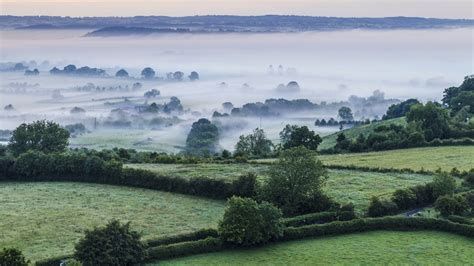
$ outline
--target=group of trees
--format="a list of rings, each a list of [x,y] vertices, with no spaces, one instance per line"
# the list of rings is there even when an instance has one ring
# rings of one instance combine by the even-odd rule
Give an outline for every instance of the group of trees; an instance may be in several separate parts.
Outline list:
[[[176,72],[172,72],[166,73],[166,80],[171,81],[182,81],[184,78],[185,74],[181,71],[174,71]],[[156,78],[156,74],[155,70],[150,67],[145,67],[141,72],[141,74],[142,78],[147,79],[152,79]],[[199,80],[200,77],[197,71],[192,71],[188,77],[190,81],[194,81]],[[126,74],[122,72],[121,74]],[[126,76],[128,77],[128,72]],[[119,74],[117,71],[116,77],[118,73]]]
[[[86,66],[78,68],[74,65],[71,64],[66,66],[61,70],[56,67],[55,67],[48,72],[52,75],[75,75],[94,76],[106,76],[107,74],[105,70],[98,68],[93,68]]]
[[[290,125],[286,125],[284,129],[280,133],[280,139],[281,143],[279,146],[275,146],[272,141],[267,138],[263,129],[256,128],[250,135],[241,135],[235,147],[235,156],[258,157],[267,157],[271,155],[274,150],[284,150],[296,147],[302,146],[310,150],[315,151],[322,140],[317,134],[306,126]]]

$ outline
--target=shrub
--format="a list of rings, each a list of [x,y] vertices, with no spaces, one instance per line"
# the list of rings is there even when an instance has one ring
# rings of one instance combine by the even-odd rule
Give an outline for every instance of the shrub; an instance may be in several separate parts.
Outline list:
[[[26,266],[31,262],[28,260],[26,260],[21,251],[15,248],[3,248],[3,249],[0,253],[0,266]]]
[[[392,201],[397,205],[399,209],[403,210],[408,209],[416,205],[417,205],[417,203],[416,194],[410,189],[399,189],[394,192],[392,196]]]
[[[393,202],[388,200],[381,200],[377,197],[373,197],[368,208],[367,215],[370,217],[379,217],[394,214],[398,211],[397,205]]]
[[[130,231],[130,223],[128,223],[121,225],[119,221],[113,220],[104,227],[86,231],[84,238],[79,241],[75,247],[76,251],[74,256],[78,259],[85,265],[132,265],[137,264],[143,261],[146,255],[145,246],[140,240],[140,235],[135,231]]]
[[[456,215],[450,215],[446,218],[450,221],[457,223],[470,225],[474,223],[472,222],[471,221],[471,220],[465,217],[460,216]]]
[[[435,209],[440,212],[441,216],[457,215],[461,215],[466,212],[469,208],[469,206],[467,200],[461,195],[455,195],[453,196],[449,195],[445,195],[438,198],[435,203]]]
[[[160,260],[172,258],[182,256],[189,255],[206,253],[219,251],[223,249],[222,241],[218,238],[211,237],[207,237],[207,238],[199,240],[194,241],[184,242],[167,245],[162,245],[154,247],[148,249],[148,255],[147,260]]]
[[[282,225],[280,221],[281,215],[281,211],[270,204],[266,203],[259,204],[252,199],[236,197],[232,197],[229,201],[222,220],[219,225],[219,234],[222,240],[228,243],[243,246],[249,246],[263,244],[271,240],[279,237],[282,233]]]
[[[437,197],[445,195],[449,195],[453,194],[454,190],[456,187],[456,180],[450,175],[446,173],[438,173],[433,179],[433,190],[435,197]]]
[[[162,245],[167,245],[181,242],[194,241],[207,238],[210,237],[218,237],[218,233],[217,230],[213,229],[202,229],[197,231],[193,232],[175,235],[162,237],[154,239],[149,240],[146,242],[148,247],[152,247]]]
[[[253,173],[249,173],[239,177],[237,180],[233,181],[232,185],[233,189],[233,194],[237,196],[246,197],[252,198],[256,196],[257,182],[257,176]]]

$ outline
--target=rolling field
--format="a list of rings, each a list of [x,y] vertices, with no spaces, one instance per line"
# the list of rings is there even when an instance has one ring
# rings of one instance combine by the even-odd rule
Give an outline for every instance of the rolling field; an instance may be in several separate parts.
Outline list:
[[[253,249],[245,249],[205,254],[149,264],[150,265],[342,265],[464,265],[472,265],[474,258],[474,241],[468,238],[439,232],[424,231],[412,232],[377,231],[372,232],[302,240],[275,244]]]
[[[324,189],[328,195],[342,203],[347,203],[352,202],[360,213],[366,209],[372,196],[389,196],[397,189],[426,183],[432,180],[432,176],[412,174],[384,173],[341,170],[330,170],[328,179]],[[176,176],[189,178],[196,177],[205,177],[215,179],[233,180],[237,178],[242,174],[248,172],[256,172],[261,180],[265,178],[268,165],[246,164],[129,164],[128,167],[147,169],[163,175]]]
[[[374,128],[380,125],[388,125],[392,123],[400,125],[405,125],[406,121],[404,117],[398,118],[387,120],[377,122],[372,124],[364,125],[347,129],[342,131],[348,139],[349,138],[354,139],[358,137],[361,133],[367,136],[371,132],[372,132]],[[319,150],[328,149],[334,147],[336,143],[337,135],[341,132],[337,132],[323,137],[323,141],[318,148]]]
[[[59,255],[72,254],[75,243],[83,236],[84,230],[103,224],[114,218],[123,221],[131,221],[132,228],[143,233],[143,239],[148,239],[154,237],[192,231],[203,228],[216,227],[218,221],[222,216],[225,202],[150,190],[103,185],[77,183],[40,182],[36,183],[0,183],[0,247],[16,247],[21,249],[27,258],[33,261]]]
[[[342,165],[346,166],[350,165],[387,168],[409,168],[415,170],[425,169],[434,171],[440,168],[445,171],[449,171],[454,167],[460,170],[468,170],[474,167],[474,146],[448,146],[444,147],[430,147],[406,149],[364,153],[343,154],[333,155],[325,155],[317,157],[325,164],[330,165]]]

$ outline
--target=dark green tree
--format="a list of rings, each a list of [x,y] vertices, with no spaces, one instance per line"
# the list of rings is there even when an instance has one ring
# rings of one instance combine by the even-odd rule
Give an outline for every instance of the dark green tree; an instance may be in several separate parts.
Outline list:
[[[349,107],[343,106],[338,111],[338,115],[342,120],[346,121],[350,121],[354,120],[353,113],[352,115],[352,111]]]
[[[21,251],[15,248],[3,248],[3,249],[0,253],[0,266],[27,266],[31,262],[28,260],[26,260]]]
[[[283,226],[280,221],[282,214],[280,210],[271,204],[264,202],[260,204],[253,200],[248,198],[232,197],[228,202],[224,215],[223,220],[220,222],[218,231],[220,236],[225,242],[241,246],[250,246],[263,244],[268,242],[281,236],[283,232]]]
[[[383,117],[382,119],[385,120],[405,116],[408,111],[409,113],[411,106],[421,103],[416,99],[409,99],[400,103],[391,105],[388,109],[386,113]]]
[[[314,197],[323,193],[321,189],[327,177],[327,171],[321,162],[316,157],[315,153],[302,146],[283,151],[277,162],[270,167],[269,172],[270,177],[266,181],[262,188],[261,196],[265,200],[272,203],[281,208],[283,212],[287,215],[297,214],[301,212],[302,206],[309,200]]]
[[[219,135],[218,128],[207,119],[202,118],[195,122],[194,122],[186,140],[186,145],[185,152],[192,155],[199,156],[208,156],[212,154],[218,150]]]
[[[267,156],[272,152],[273,144],[266,136],[263,129],[256,128],[253,133],[246,136],[242,135],[240,136],[238,141],[235,147],[235,153],[244,155],[249,156],[263,157]]]
[[[152,68],[148,67],[147,67],[142,70],[141,74],[144,79],[152,79],[154,78],[156,73],[155,72]]]
[[[118,220],[113,220],[104,227],[99,228],[97,227],[92,230],[86,230],[85,237],[76,244],[74,257],[83,263],[84,266],[102,265],[105,266],[121,266],[136,265],[142,262],[146,256],[146,247],[140,239],[141,238],[139,233],[130,229],[130,222],[122,225]]]
[[[287,149],[300,146],[303,146],[310,150],[317,150],[318,145],[323,141],[315,132],[311,130],[306,126],[290,125],[286,125],[284,129],[280,133],[280,138],[284,149]]]
[[[34,150],[41,151],[45,153],[56,152],[61,152],[65,150],[68,144],[69,132],[58,124],[51,121],[40,120],[29,124],[22,124],[13,131],[8,147],[15,156],[30,150]]]
[[[448,111],[438,104],[433,102],[428,102],[426,105],[420,104],[413,105],[410,110],[407,114],[407,122],[411,122],[419,124],[422,131],[423,129],[424,136],[427,141],[430,141],[436,138],[442,139],[449,136],[449,118]]]

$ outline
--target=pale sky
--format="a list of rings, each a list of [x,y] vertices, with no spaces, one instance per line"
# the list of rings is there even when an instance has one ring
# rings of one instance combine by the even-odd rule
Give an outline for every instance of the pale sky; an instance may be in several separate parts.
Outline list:
[[[413,16],[447,18],[473,18],[473,0],[339,0],[0,0],[1,15],[45,15],[68,16],[121,16],[152,15],[180,16],[195,15],[213,15],[217,14],[228,15],[260,15],[271,14],[294,15],[355,17]]]

